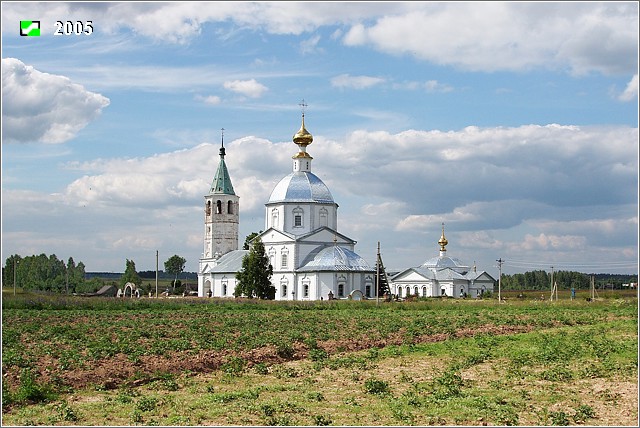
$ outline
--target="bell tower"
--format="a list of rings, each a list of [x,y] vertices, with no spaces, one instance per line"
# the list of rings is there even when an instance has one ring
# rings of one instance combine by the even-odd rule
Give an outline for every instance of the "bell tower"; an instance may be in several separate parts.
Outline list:
[[[221,147],[219,152],[220,160],[208,194],[204,198],[205,229],[203,259],[216,259],[229,252],[238,249],[239,205],[239,197],[235,194],[225,162],[224,133],[222,128],[222,136]]]

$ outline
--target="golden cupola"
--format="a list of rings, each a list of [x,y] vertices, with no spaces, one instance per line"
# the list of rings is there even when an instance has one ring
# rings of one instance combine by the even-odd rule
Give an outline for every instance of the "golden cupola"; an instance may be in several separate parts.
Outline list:
[[[313,137],[310,132],[306,130],[304,120],[304,112],[302,115],[302,123],[300,128],[297,133],[293,137],[293,141],[299,148],[299,152],[293,156],[293,159],[298,159],[302,158],[311,159],[313,158],[306,152],[306,147],[313,142]]]
[[[440,249],[441,252],[446,252],[446,248],[445,248],[448,243],[444,233],[444,222],[442,225],[442,234],[438,242],[441,248]]]

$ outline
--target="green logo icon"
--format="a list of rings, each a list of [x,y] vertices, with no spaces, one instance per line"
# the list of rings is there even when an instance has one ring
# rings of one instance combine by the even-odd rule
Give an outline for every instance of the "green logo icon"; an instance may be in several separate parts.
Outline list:
[[[20,36],[40,36],[40,21],[34,21],[26,20],[24,21],[20,21]]]

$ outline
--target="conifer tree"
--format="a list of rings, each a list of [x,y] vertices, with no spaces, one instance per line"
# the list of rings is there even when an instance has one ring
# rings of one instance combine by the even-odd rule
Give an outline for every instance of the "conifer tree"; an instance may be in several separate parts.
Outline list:
[[[138,286],[142,283],[141,279],[136,270],[135,263],[133,260],[126,259],[126,267],[125,271],[120,280],[120,284],[122,288],[129,282],[133,283]]]
[[[271,285],[271,277],[273,273],[273,269],[267,256],[264,245],[259,238],[252,243],[249,254],[244,257],[242,261],[242,269],[236,274],[237,282],[233,296],[238,297],[244,296],[249,298],[270,299],[275,299],[275,287]]]

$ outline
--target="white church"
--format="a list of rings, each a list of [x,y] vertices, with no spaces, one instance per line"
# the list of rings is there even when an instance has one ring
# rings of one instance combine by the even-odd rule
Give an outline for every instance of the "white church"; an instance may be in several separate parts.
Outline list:
[[[438,242],[440,249],[439,255],[429,259],[419,266],[404,270],[392,276],[389,281],[391,293],[401,298],[410,296],[427,297],[445,296],[459,298],[470,297],[477,298],[488,292],[493,292],[495,281],[487,272],[483,271],[478,272],[475,265],[471,269],[458,259],[447,256],[446,249],[448,242],[445,236],[443,223],[442,234]]]
[[[312,156],[306,151],[314,137],[306,130],[303,112],[301,128],[292,138],[299,150],[293,156],[293,170],[276,184],[265,206],[265,230],[256,239],[261,239],[273,268],[271,283],[276,288],[275,300],[296,300],[361,299],[376,298],[376,268],[371,266],[355,252],[356,241],[338,232],[338,206],[324,182],[311,171]],[[239,197],[235,194],[225,162],[225,149],[222,141],[219,164],[204,204],[205,217],[204,250],[198,269],[198,297],[234,297],[236,273],[242,269],[242,260],[250,251],[238,249]],[[440,256],[429,260],[419,267],[407,269],[389,279],[390,292],[400,297],[412,295],[431,297],[445,295],[455,297],[479,297],[484,292],[493,290],[494,279],[484,272],[476,273],[457,260],[446,257],[443,227]]]
[[[311,300],[352,298],[357,300],[374,297],[375,269],[353,250],[357,242],[338,232],[338,206],[324,182],[311,172],[312,158],[307,151],[307,146],[312,143],[313,137],[305,128],[303,113],[301,129],[293,136],[293,141],[298,147],[298,151],[293,157],[293,171],[276,184],[265,206],[265,230],[256,239],[261,239],[273,267],[272,284],[276,290],[275,300]],[[239,198],[234,192],[225,162],[225,146],[220,149],[220,162],[209,193],[205,198],[205,224],[204,253],[199,262],[198,281],[198,296],[233,297],[236,284],[235,274],[242,269],[242,259],[250,251],[238,249]]]

